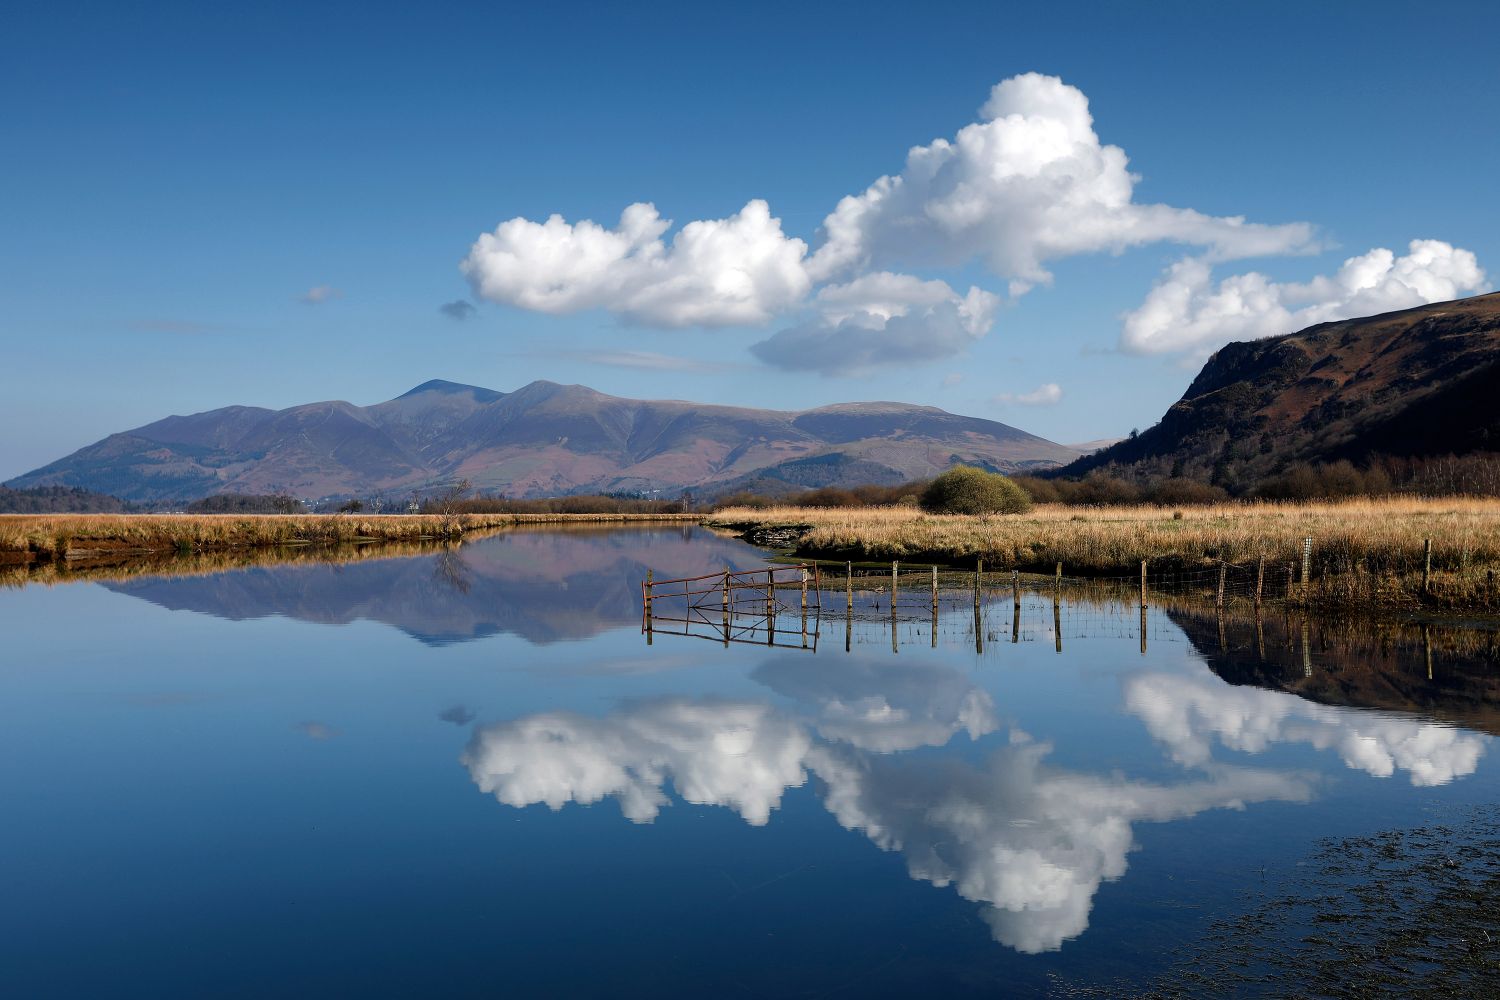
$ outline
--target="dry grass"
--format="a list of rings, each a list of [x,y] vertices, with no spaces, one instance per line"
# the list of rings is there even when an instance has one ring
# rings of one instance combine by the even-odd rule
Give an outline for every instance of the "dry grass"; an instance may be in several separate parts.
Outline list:
[[[806,527],[797,548],[801,554],[830,558],[928,561],[968,566],[981,557],[989,567],[1050,572],[1059,561],[1071,575],[1128,574],[1147,559],[1155,570],[1204,568],[1225,561],[1247,567],[1263,557],[1282,574],[1285,564],[1300,561],[1303,538],[1313,538],[1313,572],[1320,591],[1342,586],[1345,600],[1353,601],[1383,590],[1410,593],[1412,575],[1421,576],[1424,538],[1433,542],[1434,592],[1474,595],[1488,586],[1488,570],[1500,567],[1500,500],[1462,497],[1369,499],[1320,503],[1248,503],[1169,509],[1157,507],[1095,508],[1042,505],[1025,515],[985,517],[927,515],[911,507],[820,509],[785,508],[721,510],[710,523],[738,527],[789,525]]]
[[[0,562],[40,562],[105,556],[124,553],[199,552],[253,547],[303,545],[336,545],[370,541],[416,542],[433,539],[455,539],[469,532],[535,524],[555,524],[677,520],[700,521],[697,515],[648,515],[611,514],[589,515],[543,514],[382,515],[0,515]]]
[[[141,577],[188,577],[209,575],[258,566],[309,564],[346,564],[403,558],[441,551],[468,540],[468,536],[459,542],[430,540],[421,542],[390,541],[375,544],[270,546],[207,550],[183,554],[171,551],[142,554],[125,553],[98,559],[66,559],[53,561],[0,565],[0,587],[47,586],[84,582],[121,582]]]

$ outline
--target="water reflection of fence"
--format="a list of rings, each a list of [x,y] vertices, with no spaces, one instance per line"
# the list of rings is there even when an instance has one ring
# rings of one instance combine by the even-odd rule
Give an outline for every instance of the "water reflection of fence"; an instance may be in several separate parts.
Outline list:
[[[823,629],[844,622],[846,650],[856,641],[867,642],[874,630],[888,631],[892,650],[921,639],[936,647],[940,633],[955,638],[959,632],[982,653],[986,642],[1031,640],[1044,631],[1060,651],[1063,635],[1125,634],[1121,619],[1127,607],[1138,614],[1139,626],[1132,624],[1127,631],[1144,646],[1149,628],[1146,615],[1113,580],[1061,581],[1047,595],[1037,589],[1034,577],[1013,576],[1004,589],[1011,598],[1009,619],[997,621],[994,606],[999,604],[1001,586],[968,585],[968,579],[930,567],[922,575],[925,591],[903,584],[899,565],[891,577],[846,572],[842,581],[845,601],[842,615],[834,602],[825,604],[824,593],[837,594],[816,563],[659,580],[650,575],[642,584],[643,609],[642,630],[650,644],[657,633],[703,638],[724,644],[743,643],[815,650]],[[1065,588],[1070,593],[1066,610],[1061,598]],[[1050,610],[1043,605],[1050,594]]]
[[[1113,637],[1137,639],[1142,654],[1153,637],[1181,642],[1181,633],[1161,616],[1148,615],[1148,609],[1207,608],[1219,619],[1289,613],[1299,602],[1305,580],[1292,565],[1274,573],[1264,561],[1245,565],[1222,563],[1209,567],[1153,569],[1145,563],[1138,574],[1108,576],[1067,576],[1060,563],[1052,574],[986,571],[980,562],[971,573],[937,566],[892,563],[889,570],[811,562],[746,571],[731,570],[687,578],[643,581],[643,631],[650,641],[656,631],[710,638],[721,643],[746,642],[815,649],[822,628],[844,619],[846,650],[857,640],[868,643],[875,622],[888,629],[892,650],[924,638],[935,648],[940,634],[962,635],[982,654],[986,643],[1050,640],[1060,653],[1065,637]],[[838,614],[838,590],[843,590],[843,614]]]

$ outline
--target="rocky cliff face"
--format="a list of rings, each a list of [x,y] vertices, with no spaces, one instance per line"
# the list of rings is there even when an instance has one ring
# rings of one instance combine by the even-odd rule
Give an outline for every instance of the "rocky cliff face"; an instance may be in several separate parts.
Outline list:
[[[1294,462],[1362,460],[1374,455],[1431,456],[1500,449],[1500,293],[1370,317],[1320,325],[1289,335],[1227,346],[1211,357],[1185,393],[1156,426],[1134,438],[1075,461],[1064,471],[1076,475],[1111,464],[1142,474],[1248,482],[1277,472]]]

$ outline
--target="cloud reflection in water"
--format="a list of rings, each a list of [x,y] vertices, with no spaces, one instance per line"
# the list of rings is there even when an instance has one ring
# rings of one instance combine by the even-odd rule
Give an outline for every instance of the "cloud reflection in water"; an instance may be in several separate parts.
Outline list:
[[[1174,760],[1187,767],[1201,766],[1210,760],[1214,737],[1229,749],[1258,754],[1277,742],[1303,743],[1320,750],[1334,749],[1347,766],[1383,778],[1404,771],[1414,786],[1439,786],[1474,772],[1490,738],[1442,724],[1388,713],[1320,705],[1284,692],[1229,686],[1206,672],[1200,677],[1160,674],[1140,674],[1125,681],[1125,706],[1143,721],[1152,735],[1167,747]]]
[[[478,729],[462,757],[477,785],[507,805],[593,803],[612,796],[633,823],[651,822],[668,803],[668,781],[686,802],[728,806],[753,825],[765,824],[786,790],[816,776],[824,805],[843,827],[863,833],[879,848],[903,854],[911,877],[954,889],[979,904],[996,940],[1026,953],[1054,950],[1086,928],[1093,897],[1102,882],[1124,874],[1134,822],[1178,820],[1213,808],[1241,808],[1256,801],[1307,801],[1313,790],[1310,776],[1207,764],[1198,779],[1170,785],[1076,774],[1045,765],[1050,747],[1013,730],[1010,743],[980,765],[931,755],[902,756],[889,751],[944,744],[960,730],[979,737],[998,728],[991,697],[948,668],[884,666],[848,661],[825,671],[793,673],[772,660],[755,677],[808,709],[800,713],[757,701],[667,698],[629,703],[599,719],[568,712],[543,713]]]

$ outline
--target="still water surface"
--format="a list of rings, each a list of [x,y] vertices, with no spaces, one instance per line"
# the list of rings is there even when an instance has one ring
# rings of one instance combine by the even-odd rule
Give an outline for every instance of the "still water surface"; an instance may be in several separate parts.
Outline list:
[[[0,993],[7,996],[530,995],[1043,995],[1152,980],[1215,919],[1235,913],[1324,839],[1415,825],[1497,798],[1495,669],[1483,639],[1440,645],[1435,657],[1412,637],[1268,618],[1259,631],[1183,609],[1150,611],[1143,654],[1135,609],[1095,601],[1027,594],[1017,633],[1009,597],[985,609],[978,653],[971,609],[945,603],[934,648],[928,622],[902,621],[893,653],[889,624],[867,621],[823,623],[815,652],[641,634],[640,580],[765,566],[765,553],[697,528],[671,527],[499,534],[443,553],[0,591],[5,649],[0,677]]]

